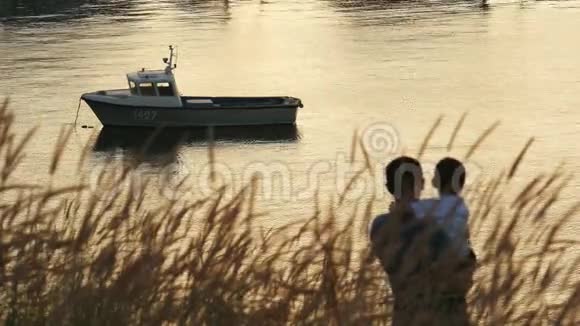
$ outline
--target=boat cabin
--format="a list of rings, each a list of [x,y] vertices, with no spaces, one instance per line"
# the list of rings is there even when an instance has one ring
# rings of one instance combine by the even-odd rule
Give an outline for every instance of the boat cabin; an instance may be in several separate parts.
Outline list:
[[[172,73],[167,73],[163,70],[150,70],[148,71],[143,69],[142,71],[127,74],[128,83],[131,95],[144,96],[170,96],[172,97],[179,96],[174,77]]]
[[[163,62],[167,65],[164,70],[147,70],[143,68],[139,71],[127,74],[127,79],[129,88],[128,93],[130,100],[133,105],[138,105],[164,107],[182,107],[181,97],[176,85],[173,70],[177,67],[173,60],[177,57],[174,53],[174,48],[170,45],[170,58],[163,58]]]

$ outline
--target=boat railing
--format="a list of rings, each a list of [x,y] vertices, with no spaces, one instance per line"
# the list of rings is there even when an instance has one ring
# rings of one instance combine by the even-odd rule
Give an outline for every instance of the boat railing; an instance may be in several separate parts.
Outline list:
[[[130,90],[128,89],[115,89],[113,90],[100,91],[97,93],[101,95],[114,96],[127,96],[131,95]]]

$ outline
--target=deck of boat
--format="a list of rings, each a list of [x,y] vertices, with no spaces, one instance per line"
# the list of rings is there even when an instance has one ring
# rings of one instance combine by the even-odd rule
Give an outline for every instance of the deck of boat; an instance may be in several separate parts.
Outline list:
[[[288,97],[182,97],[182,100],[184,108],[234,108],[238,109],[243,108],[253,109],[266,108],[273,108],[296,107],[301,105],[300,100]]]

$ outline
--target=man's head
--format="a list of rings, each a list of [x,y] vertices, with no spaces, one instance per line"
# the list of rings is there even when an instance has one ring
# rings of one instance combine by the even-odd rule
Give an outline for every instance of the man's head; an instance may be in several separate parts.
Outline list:
[[[420,164],[416,159],[405,156],[401,156],[391,161],[385,168],[386,184],[388,191],[394,196],[396,200],[411,200],[418,199],[423,188],[423,172]]]
[[[466,176],[466,171],[464,165],[459,161],[450,157],[446,157],[438,162],[435,169],[435,174],[433,180],[433,186],[438,189],[441,194],[459,194],[462,190],[465,184]]]

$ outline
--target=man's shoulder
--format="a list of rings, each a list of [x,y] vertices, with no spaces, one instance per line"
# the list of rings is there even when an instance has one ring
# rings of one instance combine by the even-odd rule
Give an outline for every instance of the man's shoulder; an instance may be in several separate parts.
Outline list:
[[[372,240],[373,237],[380,228],[387,222],[391,215],[391,213],[384,213],[376,216],[372,221],[369,230],[369,235]]]
[[[391,215],[391,213],[385,213],[375,216],[371,223],[371,229],[376,226],[382,225],[384,223],[388,220]]]
[[[391,213],[389,212],[385,213],[383,213],[376,216],[375,217],[373,220],[373,224],[374,223],[378,221],[382,221],[385,220],[390,217]]]

